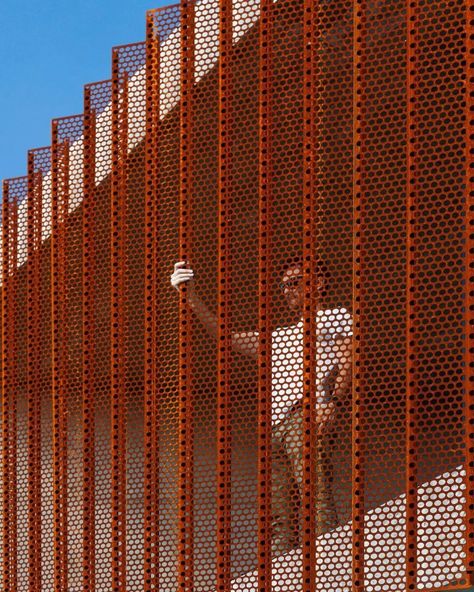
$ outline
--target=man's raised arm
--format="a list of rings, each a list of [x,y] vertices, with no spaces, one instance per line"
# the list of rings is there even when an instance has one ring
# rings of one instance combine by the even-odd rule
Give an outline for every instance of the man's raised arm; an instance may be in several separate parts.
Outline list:
[[[171,276],[171,284],[175,289],[179,291],[182,284],[187,283],[188,289],[188,300],[191,307],[199,319],[211,335],[217,337],[217,317],[209,309],[196,293],[194,289],[194,273],[192,269],[188,267],[185,261],[175,262],[173,274]],[[240,332],[232,334],[232,345],[235,350],[242,354],[253,358],[257,358],[258,352],[258,332]]]

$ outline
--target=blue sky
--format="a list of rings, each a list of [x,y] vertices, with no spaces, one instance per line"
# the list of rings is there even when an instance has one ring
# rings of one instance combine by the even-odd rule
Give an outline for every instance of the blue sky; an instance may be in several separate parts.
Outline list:
[[[1,71],[0,114],[0,179],[25,175],[27,149],[50,145],[50,127],[52,118],[81,113],[83,109],[83,84],[110,78],[111,46],[142,41],[145,37],[145,10],[177,3],[172,1],[156,0],[134,0],[130,2],[123,0],[82,0],[78,2],[55,0],[24,1],[12,0],[0,0],[0,59]]]

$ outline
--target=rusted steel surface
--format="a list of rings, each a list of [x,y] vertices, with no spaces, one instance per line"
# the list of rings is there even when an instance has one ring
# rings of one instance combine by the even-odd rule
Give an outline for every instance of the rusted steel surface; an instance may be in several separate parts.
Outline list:
[[[354,158],[353,165],[353,280],[352,303],[354,328],[353,333],[352,374],[352,547],[352,592],[363,592],[365,579],[365,566],[364,537],[366,507],[365,492],[365,433],[364,400],[366,396],[364,381],[365,367],[363,361],[365,307],[365,302],[362,296],[362,289],[365,282],[364,271],[364,228],[366,212],[364,185],[364,161],[366,146],[365,128],[366,124],[365,117],[366,89],[365,70],[367,57],[366,46],[367,29],[366,25],[367,13],[367,0],[358,0],[354,3],[353,18],[353,133]]]
[[[68,183],[68,144],[61,144],[58,135],[58,122],[53,121],[52,128],[52,225],[51,234],[52,256],[52,370],[53,442],[53,475],[54,529],[54,591],[59,592],[67,587],[67,426],[65,392],[65,381],[67,369],[64,348],[68,325],[66,321],[65,308],[66,285],[65,278],[65,233],[66,217],[69,188]]]
[[[259,309],[258,330],[259,337],[258,352],[258,392],[257,477],[258,481],[257,494],[258,511],[257,532],[257,543],[258,580],[259,590],[271,591],[272,568],[272,497],[271,493],[272,471],[271,413],[272,409],[271,341],[272,327],[271,304],[272,253],[271,249],[272,227],[272,120],[271,102],[273,69],[271,49],[272,43],[273,2],[264,0],[260,3],[261,17],[260,21],[259,90],[259,237],[258,251],[259,279],[258,283],[259,295],[258,305]]]
[[[126,582],[126,422],[127,404],[125,386],[125,310],[125,237],[126,197],[128,174],[127,126],[128,122],[128,73],[120,70],[120,50],[114,47],[112,57],[112,159],[111,184],[111,443],[112,447],[111,486],[112,518],[112,591],[117,592],[125,588]]]
[[[184,1],[146,14],[146,41],[112,49],[112,79],[85,85],[84,114],[53,120],[52,147],[28,152],[28,177],[4,181],[2,209],[1,503],[2,589],[16,591],[261,590],[463,590],[473,584],[472,253],[472,1],[433,2],[419,0],[247,0]],[[179,260],[195,273],[174,290],[169,281]]]
[[[32,588],[41,589],[41,454],[42,439],[41,434],[41,401],[44,392],[49,385],[44,384],[44,375],[42,360],[42,349],[45,344],[42,318],[45,312],[44,287],[41,281],[41,248],[43,221],[43,210],[48,211],[47,205],[48,195],[44,180],[51,169],[51,149],[49,147],[32,150],[28,153],[28,195],[27,218],[27,295],[28,301],[27,370],[28,398],[28,480],[29,584]]]
[[[18,561],[21,551],[18,547],[18,513],[17,494],[18,490],[17,473],[17,444],[18,422],[17,418],[18,400],[17,396],[18,384],[18,372],[17,357],[18,347],[17,338],[20,334],[21,317],[17,314],[18,285],[15,275],[18,259],[18,203],[25,202],[27,195],[27,177],[4,180],[3,187],[2,220],[2,424],[2,492],[3,496],[2,529],[3,556],[2,582],[3,588],[9,592],[18,590]]]
[[[157,311],[159,306],[157,276],[159,250],[158,245],[159,220],[157,204],[159,197],[159,159],[157,138],[159,133],[159,62],[159,41],[155,29],[153,15],[148,12],[146,24],[146,123],[145,150],[145,185],[146,193],[144,219],[144,329],[145,337],[144,354],[144,455],[144,588],[145,592],[159,589],[159,479],[158,428],[159,424],[158,401],[159,385],[157,377],[157,369],[159,362],[159,345],[157,341]]]
[[[189,285],[180,289],[179,308],[179,441],[178,525],[179,533],[177,564],[178,574],[178,591],[191,592],[194,588],[194,426],[193,400],[192,321],[190,303]],[[178,259],[190,265],[193,260],[193,155],[193,94],[195,69],[194,56],[194,42],[195,38],[194,19],[195,1],[181,1],[180,8],[181,35],[180,84],[180,147],[179,252]]]
[[[474,20],[472,14],[474,4],[466,0],[465,35],[465,53],[466,57],[465,70],[465,132],[466,176],[465,217],[464,226],[466,257],[465,266],[465,322],[465,366],[466,370],[465,385],[465,425],[464,429],[465,443],[465,485],[467,494],[465,501],[465,527],[467,535],[465,539],[465,553],[466,583],[474,586],[474,544],[470,535],[474,528],[474,506],[473,502],[474,490],[474,447],[471,440],[472,428],[474,421],[474,392],[472,385],[474,378],[474,353],[473,336],[470,329],[474,323],[474,292],[472,288],[474,264],[474,249],[472,229],[474,224],[474,205],[472,201],[474,195],[472,170],[473,164],[473,157],[472,153],[474,136],[473,130],[474,94],[474,78],[472,74],[474,46],[473,39],[473,26]]]
[[[97,118],[92,99],[90,86],[84,88],[84,112],[83,199],[82,235],[83,247],[82,274],[82,325],[83,348],[82,371],[82,449],[83,459],[82,492],[83,518],[82,541],[82,583],[84,592],[96,592],[96,578],[95,519],[96,505],[95,501],[96,433],[95,419],[97,392],[97,327],[95,309],[98,270],[97,263],[97,253],[98,241],[96,235],[97,231],[95,211],[96,205],[95,179],[96,175],[96,150],[95,139]]]
[[[417,467],[417,414],[418,392],[417,351],[419,346],[417,336],[417,306],[418,302],[417,269],[417,226],[418,222],[417,211],[418,200],[417,185],[418,123],[417,119],[418,79],[417,62],[418,44],[418,2],[408,2],[406,15],[407,27],[407,123],[406,202],[406,285],[407,289],[406,298],[407,313],[406,318],[406,453],[406,590],[417,590],[417,524],[418,520],[417,505],[418,494]]]
[[[232,55],[232,43],[233,1],[219,0],[219,7],[218,137],[218,192],[217,223],[218,227],[217,256],[217,393],[217,526],[216,553],[217,558],[216,589],[220,592],[229,592],[231,585],[231,521],[232,509],[231,486],[231,455],[232,437],[231,426],[232,410],[230,398],[231,378],[230,372],[231,358],[231,311],[230,306],[232,269],[230,251],[230,243],[232,236],[232,219],[230,215],[232,207],[232,162],[231,141],[232,111],[231,103],[232,83],[230,66]]]

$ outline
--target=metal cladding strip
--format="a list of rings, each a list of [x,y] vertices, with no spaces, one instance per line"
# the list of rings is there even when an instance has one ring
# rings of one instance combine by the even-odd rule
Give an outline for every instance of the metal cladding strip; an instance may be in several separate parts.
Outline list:
[[[126,586],[126,410],[124,343],[124,277],[125,269],[124,252],[125,230],[125,205],[127,174],[127,76],[119,72],[119,48],[114,48],[112,56],[112,162],[111,185],[111,345],[111,426],[112,440],[111,444],[112,466],[112,592],[121,592]]]
[[[352,592],[364,592],[364,524],[365,502],[365,456],[363,426],[363,398],[364,394],[363,381],[363,291],[363,275],[364,183],[364,119],[365,85],[364,66],[366,43],[366,26],[367,4],[366,0],[355,0],[353,7],[353,175],[353,320],[354,324],[352,362],[352,530]]]
[[[95,148],[96,117],[91,105],[91,94],[90,87],[86,86],[84,90],[84,149],[83,172],[83,220],[82,299],[83,331],[82,388],[83,421],[82,430],[83,465],[83,490],[82,495],[83,511],[82,554],[82,572],[83,592],[96,592],[95,542],[95,421],[96,383],[96,329],[95,308],[97,286],[96,281],[96,235],[95,210],[96,201],[95,188]]]
[[[158,436],[157,411],[157,387],[155,367],[158,363],[158,351],[156,341],[157,328],[155,322],[155,315],[158,305],[157,296],[155,251],[157,247],[157,211],[156,202],[159,190],[157,173],[158,165],[157,139],[159,118],[159,41],[155,32],[153,13],[147,13],[146,30],[146,125],[145,148],[145,194],[144,263],[144,333],[145,339],[144,358],[144,452],[145,456],[144,469],[144,592],[150,592],[159,588],[159,564],[158,465],[159,461],[157,443]]]
[[[35,163],[36,151],[32,150],[28,152],[28,182],[27,225],[28,248],[27,269],[27,385],[28,397],[28,528],[29,584],[32,589],[41,589],[41,468],[40,464],[41,442],[41,422],[40,361],[41,352],[40,333],[40,255],[41,233],[42,189],[42,172],[36,169]]]
[[[318,293],[316,280],[318,233],[320,229],[317,219],[320,196],[316,182],[315,170],[320,167],[321,147],[317,142],[317,127],[319,120],[318,107],[321,101],[316,86],[322,79],[321,69],[317,70],[316,57],[321,51],[320,42],[320,23],[318,19],[319,2],[306,0],[304,4],[303,17],[303,257],[303,281],[304,291],[303,314],[303,434],[302,450],[303,456],[302,494],[302,589],[306,592],[314,592],[316,588],[316,538],[321,509],[315,506],[319,484],[316,477],[318,427],[316,413],[316,325],[316,317],[318,306]]]
[[[2,512],[3,525],[2,542],[3,551],[2,588],[6,592],[11,592],[13,587],[12,542],[11,538],[12,528],[12,519],[11,506],[13,485],[11,481],[11,465],[14,460],[11,456],[11,446],[12,442],[11,425],[12,412],[11,406],[14,395],[13,381],[14,373],[12,351],[15,344],[14,340],[15,322],[14,308],[15,284],[15,266],[12,260],[13,243],[13,209],[10,196],[10,181],[6,180],[3,183],[2,224],[2,381],[2,488],[3,497]]]
[[[179,490],[178,507],[178,590],[191,592],[194,588],[194,423],[192,372],[192,326],[191,311],[188,299],[188,287],[183,285],[180,289],[179,310],[179,466],[178,486]],[[181,54],[180,59],[181,71],[180,140],[179,253],[180,261],[192,262],[192,206],[193,184],[192,168],[193,160],[193,93],[195,65],[194,60],[194,0],[181,0]]]
[[[66,363],[64,350],[66,325],[65,304],[66,295],[65,256],[65,231],[68,195],[68,149],[64,144],[60,144],[58,138],[58,121],[53,120],[52,125],[52,293],[52,339],[53,361],[52,372],[53,438],[53,493],[54,515],[54,592],[62,592],[67,589],[67,417],[67,407],[65,387],[66,375]]]
[[[405,566],[406,590],[417,590],[417,554],[418,488],[417,469],[418,465],[417,448],[418,359],[417,312],[418,301],[417,272],[417,242],[419,234],[417,209],[418,195],[417,183],[418,171],[417,163],[418,145],[417,111],[418,69],[417,59],[418,49],[418,0],[408,0],[406,11],[407,43],[406,61],[407,71],[406,81],[407,101],[407,110],[406,129],[407,133],[406,156],[406,305],[406,475],[406,538],[405,545],[406,561]]]
[[[162,398],[161,379],[161,362],[158,354],[160,350],[160,337],[159,333],[160,321],[160,308],[158,300],[160,285],[159,271],[161,263],[159,243],[160,223],[159,209],[160,197],[160,182],[161,160],[159,156],[160,118],[160,39],[156,36],[154,47],[154,87],[152,92],[154,124],[153,129],[152,163],[154,167],[153,207],[152,214],[154,226],[153,247],[152,253],[153,259],[153,296],[154,300],[152,326],[153,326],[154,374],[153,379],[154,383],[152,419],[153,477],[154,496],[152,500],[153,505],[154,553],[154,562],[156,574],[155,579],[155,589],[160,589],[160,554],[159,547],[161,531],[160,526],[160,511],[159,507],[160,493],[160,417],[160,408]]]
[[[474,584],[474,431],[474,177],[473,173],[474,117],[474,76],[473,72],[474,64],[474,1],[466,0],[466,19],[465,28],[466,47],[465,112],[466,140],[465,153],[466,157],[465,234],[465,252],[466,256],[465,275],[465,369],[466,373],[465,380],[465,463],[466,471],[465,480],[466,502],[465,523],[466,531],[465,554],[466,558],[465,563],[469,586]]]
[[[18,453],[17,449],[18,435],[18,413],[17,409],[18,391],[17,387],[12,389],[10,409],[12,413],[10,431],[11,438],[10,465],[10,490],[11,500],[10,504],[11,522],[11,562],[12,572],[11,591],[15,592],[18,588],[18,564],[19,560],[18,545],[19,541],[18,518],[18,487],[17,473]],[[11,244],[12,254],[10,270],[13,276],[11,296],[11,309],[13,318],[15,305],[18,306],[17,284],[16,277],[18,272],[19,248],[19,199],[16,195],[11,205]],[[18,363],[16,353],[18,349],[17,340],[17,323],[13,320],[13,330],[11,334],[12,339],[10,355],[11,359],[10,367],[12,372],[12,386],[17,379],[18,371]],[[27,179],[25,179],[24,190],[24,196],[27,191]]]
[[[258,569],[258,591],[269,592],[272,587],[272,497],[271,493],[272,471],[272,312],[271,308],[272,262],[272,211],[272,156],[271,151],[272,133],[271,105],[272,87],[272,37],[273,8],[274,4],[272,0],[261,0],[259,80],[259,245],[259,302],[259,320],[258,333],[259,337],[258,364],[258,436],[258,543],[257,547]]]
[[[1,328],[2,344],[2,375],[1,379],[2,393],[1,401],[2,441],[2,589],[9,592],[10,572],[9,505],[10,478],[9,466],[9,394],[11,390],[10,381],[9,332],[13,327],[9,306],[9,293],[11,289],[10,270],[10,219],[9,196],[9,182],[4,180],[2,186],[2,320]]]
[[[10,535],[11,539],[11,567],[12,571],[11,592],[16,592],[18,588],[18,563],[19,559],[18,552],[18,491],[17,470],[18,456],[17,451],[18,431],[17,427],[18,417],[17,407],[18,393],[17,388],[13,388],[11,392],[11,424],[10,433],[11,437],[10,466],[10,497],[11,531]],[[12,288],[10,292],[11,303],[9,305],[12,316],[13,328],[11,335],[10,365],[11,371],[11,384],[13,384],[17,376],[17,363],[16,353],[18,348],[16,334],[16,323],[13,318],[15,304],[18,305],[18,298],[16,290],[17,283],[15,278],[17,273],[18,265],[19,232],[18,197],[15,198],[10,206],[12,219],[11,226],[11,259],[10,272],[12,276]],[[27,190],[27,182],[25,178],[25,193]]]
[[[230,238],[231,166],[230,136],[231,132],[231,95],[232,12],[233,2],[229,0],[219,0],[219,55],[218,78],[218,230],[217,279],[217,414],[217,542],[216,548],[217,562],[217,592],[228,592],[231,588],[231,470],[231,434],[230,373],[231,357],[230,310],[231,284]]]

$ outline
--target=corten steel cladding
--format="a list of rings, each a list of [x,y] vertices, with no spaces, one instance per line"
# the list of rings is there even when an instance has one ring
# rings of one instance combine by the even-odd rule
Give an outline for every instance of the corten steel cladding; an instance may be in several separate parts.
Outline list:
[[[191,363],[192,341],[192,322],[188,286],[181,288],[179,307],[179,486],[179,504],[178,523],[179,535],[178,558],[178,589],[184,592],[194,590],[194,434],[192,367]],[[181,31],[180,88],[181,92],[180,105],[180,181],[179,216],[180,220],[179,241],[179,261],[193,261],[192,251],[193,245],[192,237],[193,153],[193,95],[195,66],[194,62],[195,24],[194,19],[195,1],[181,3]]]
[[[2,307],[1,492],[2,590],[107,591],[355,590],[416,590],[466,588],[473,584],[473,363],[472,44],[473,2],[431,0],[181,0],[180,4],[147,12],[145,42],[113,48],[111,80],[85,85],[83,114],[53,120],[52,146],[28,151],[27,176],[3,182],[1,299]],[[194,271],[194,279],[174,290],[169,277],[179,260]]]

